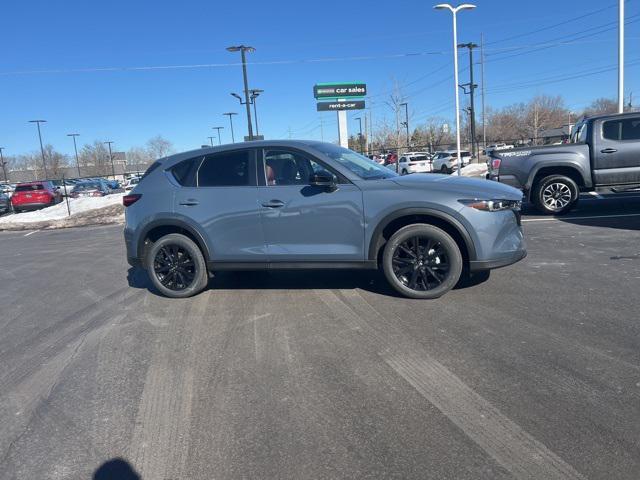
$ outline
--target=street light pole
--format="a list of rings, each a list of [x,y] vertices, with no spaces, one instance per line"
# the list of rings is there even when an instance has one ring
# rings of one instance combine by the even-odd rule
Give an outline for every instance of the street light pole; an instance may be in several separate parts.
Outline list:
[[[364,152],[363,146],[362,143],[363,136],[362,135],[362,118],[360,117],[355,117],[354,120],[358,120],[359,122],[359,141],[360,153],[363,154]]]
[[[235,112],[228,112],[223,114],[223,115],[227,115],[229,118],[231,131],[232,139],[232,143],[235,143],[234,131],[233,126],[232,116],[238,114]]]
[[[458,67],[457,30],[457,12],[466,9],[472,9],[476,8],[475,5],[469,4],[462,4],[456,7],[454,7],[449,4],[439,4],[433,7],[436,9],[447,9],[451,11],[453,19],[453,40],[454,62],[454,81],[455,103],[456,129],[457,160],[458,168],[458,175],[461,175],[461,142],[460,138],[459,93]]]
[[[221,141],[220,130],[225,128],[223,127],[212,127],[212,129],[216,129],[217,130],[217,134],[219,142],[219,145],[221,145]]]
[[[37,125],[39,140],[41,151],[43,166],[44,174],[46,180],[48,176],[44,151],[42,140],[40,125],[40,123],[46,123],[46,120],[30,120],[29,123],[36,123]]]
[[[624,113],[624,101],[625,97],[624,92],[624,55],[625,41],[624,37],[625,27],[625,0],[619,0],[619,29],[618,64],[618,113]]]
[[[0,147],[0,163],[2,167],[4,179],[5,182],[8,182],[8,178],[6,170],[6,163],[4,160],[3,154],[2,152],[4,149],[4,147]]]
[[[470,74],[470,80],[469,84],[470,94],[470,123],[471,135],[472,157],[476,157],[476,134],[475,111],[474,92],[477,87],[474,83],[473,49],[478,47],[478,45],[474,43],[458,44],[458,48],[469,48]]]
[[[252,89],[251,92],[251,99],[253,104],[254,110],[255,125],[256,129],[256,133],[257,137],[259,135],[258,120],[257,111],[256,100],[259,95],[264,92],[264,90],[258,89]]]
[[[81,176],[78,154],[76,142],[76,137],[80,135],[76,133],[67,134],[67,136],[69,136],[73,138],[74,149],[78,175],[79,179]]]
[[[109,156],[112,169],[112,175],[115,181],[115,171],[112,153],[112,149],[111,147],[112,143],[115,143],[112,141],[105,141],[107,142],[103,142],[103,143],[108,145],[109,152]]]
[[[408,116],[408,103],[405,102],[400,104],[400,106],[404,106],[405,108],[405,122],[402,123],[404,124],[406,131],[406,137],[407,151],[409,151],[410,147],[409,125]]]
[[[226,49],[230,52],[235,52],[240,51],[241,55],[243,72],[244,92],[246,110],[247,116],[248,132],[248,136],[251,141],[253,138],[253,131],[251,115],[251,111],[249,97],[249,91],[247,74],[246,59],[246,52],[254,52],[255,50],[253,47],[242,45],[238,46],[232,46]]]
[[[213,138],[215,137],[211,136],[206,137],[210,139],[210,140],[211,147],[215,146],[213,144]]]

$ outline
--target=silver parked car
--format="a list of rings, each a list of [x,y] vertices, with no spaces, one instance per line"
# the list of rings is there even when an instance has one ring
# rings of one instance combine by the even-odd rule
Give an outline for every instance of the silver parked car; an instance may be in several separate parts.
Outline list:
[[[196,150],[158,160],[151,166],[131,193],[123,197],[126,215],[124,234],[129,264],[146,268],[154,286],[163,294],[172,297],[189,297],[206,288],[210,272],[244,269],[381,269],[392,287],[404,296],[425,299],[440,297],[456,285],[464,272],[475,272],[506,266],[525,258],[526,252],[520,221],[521,191],[495,182],[440,175],[400,175],[355,152],[332,144],[309,141],[257,141]]]

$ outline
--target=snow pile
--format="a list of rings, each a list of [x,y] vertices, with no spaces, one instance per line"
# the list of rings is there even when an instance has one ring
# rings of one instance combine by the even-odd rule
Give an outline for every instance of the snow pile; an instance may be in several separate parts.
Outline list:
[[[470,164],[466,166],[461,169],[461,176],[473,177],[484,178],[488,170],[487,164],[482,163],[480,164]]]
[[[0,218],[0,230],[23,230],[30,229],[63,228],[76,226],[106,224],[123,222],[124,216],[124,208],[122,204],[123,193],[117,193],[101,197],[85,197],[74,199],[69,198],[69,205],[71,212],[71,216],[68,215],[66,201],[40,210],[5,216]]]

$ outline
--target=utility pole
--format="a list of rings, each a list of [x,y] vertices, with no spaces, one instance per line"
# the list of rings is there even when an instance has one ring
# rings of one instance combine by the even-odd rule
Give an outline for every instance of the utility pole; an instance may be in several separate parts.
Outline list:
[[[210,140],[210,144],[212,148],[214,146],[213,143],[213,138],[215,137],[211,136],[206,137]]]
[[[76,133],[67,134],[67,136],[69,136],[73,138],[73,140],[75,155],[78,177],[79,179],[81,176],[78,154],[77,150],[76,137],[80,135]]]
[[[227,51],[231,52],[235,52],[240,51],[241,55],[243,72],[244,92],[246,110],[247,116],[248,134],[249,140],[253,140],[253,129],[252,124],[250,102],[246,63],[246,52],[254,52],[255,48],[249,46],[241,45],[239,46],[232,46],[227,48]]]
[[[7,182],[8,182],[8,178],[6,170],[6,164],[7,164],[4,160],[3,154],[2,151],[3,151],[5,147],[0,147],[0,163],[2,167],[4,177],[4,181]]]
[[[405,102],[400,104],[400,106],[404,106],[405,108],[405,121],[401,123],[403,124],[401,125],[405,126],[406,132],[406,141],[407,151],[409,151],[410,147],[409,125],[408,114],[408,104],[409,103]]]
[[[211,128],[217,130],[217,136],[219,141],[219,145],[221,145],[221,141],[220,130],[225,128],[223,127],[219,127],[213,127]]]
[[[232,143],[235,143],[234,131],[233,126],[232,116],[238,114],[235,112],[228,112],[223,114],[223,115],[227,115],[229,118],[231,131],[232,139]],[[214,127],[217,128],[219,127]]]
[[[112,150],[111,145],[115,142],[111,141],[105,141],[107,142],[103,142],[103,143],[108,145],[109,152],[109,156],[112,169],[112,175],[115,181],[115,171],[113,159]]]
[[[482,105],[482,112],[483,134],[483,148],[486,152],[487,145],[486,128],[486,123],[485,96],[485,71],[484,42],[484,36],[481,32],[481,81],[482,87],[481,91]]]
[[[355,117],[354,120],[358,120],[359,124],[359,142],[360,152],[362,155],[363,151],[363,144],[362,139],[363,141],[362,128],[362,118],[360,117]]]
[[[254,115],[256,131],[256,136],[260,135],[259,134],[258,120],[257,111],[256,101],[258,96],[262,93],[264,92],[264,90],[258,89],[253,89],[249,92],[251,93],[251,97],[250,98],[253,104],[254,111]]]
[[[470,115],[471,137],[472,157],[476,158],[476,136],[475,113],[474,92],[477,86],[474,82],[473,49],[478,47],[478,45],[474,43],[468,43],[464,44],[459,44],[457,48],[467,48],[469,51],[470,73],[470,80],[469,84],[470,94]]]
[[[618,28],[619,32],[618,47],[618,113],[624,113],[624,57],[625,41],[624,37],[625,27],[625,0],[619,0],[619,24]]]
[[[42,123],[46,123],[46,120],[30,120],[29,123],[36,123],[37,125],[39,139],[41,151],[45,181],[48,177],[48,175],[46,166],[46,162],[43,145],[42,140],[40,125]]]

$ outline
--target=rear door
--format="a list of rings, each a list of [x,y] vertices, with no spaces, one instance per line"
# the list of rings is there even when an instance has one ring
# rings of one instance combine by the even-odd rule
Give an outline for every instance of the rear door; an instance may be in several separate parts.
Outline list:
[[[640,183],[640,115],[635,116],[627,116],[623,118],[613,118],[595,122],[593,135],[595,146],[592,153],[594,157],[593,168],[594,181],[598,185],[613,185],[636,184]]]
[[[235,262],[264,262],[265,246],[257,200],[255,151],[251,149],[239,149],[198,157],[183,161],[172,168],[170,172],[176,183],[180,185],[175,196],[174,210],[178,217],[184,217],[204,235],[209,247],[212,261]]]
[[[268,255],[271,262],[301,262],[364,261],[363,203],[361,190],[318,159],[304,152],[287,148],[263,149],[259,155],[259,180],[258,195]],[[320,169],[329,171],[338,177],[338,184],[335,191],[309,185],[309,176]]]

